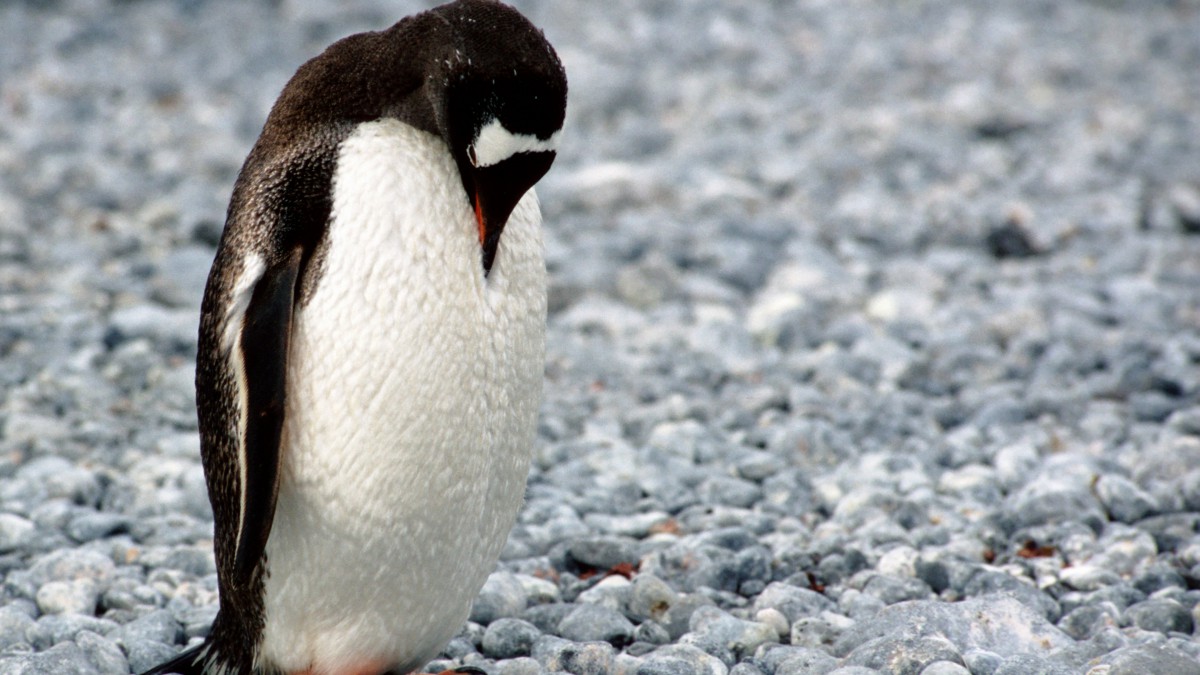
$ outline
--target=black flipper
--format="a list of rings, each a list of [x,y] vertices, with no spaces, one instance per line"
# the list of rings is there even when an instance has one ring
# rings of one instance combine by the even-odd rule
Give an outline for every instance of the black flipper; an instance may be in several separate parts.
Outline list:
[[[250,584],[256,567],[261,561],[273,521],[278,489],[287,364],[295,290],[303,252],[298,246],[278,261],[271,263],[255,287],[245,314],[239,343],[245,375],[246,396],[244,452],[246,467],[246,483],[243,487],[245,510],[236,550],[234,577],[240,585]]]

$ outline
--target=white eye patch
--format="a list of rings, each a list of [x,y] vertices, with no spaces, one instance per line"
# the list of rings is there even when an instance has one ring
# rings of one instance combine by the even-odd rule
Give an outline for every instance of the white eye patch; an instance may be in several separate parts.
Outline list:
[[[539,139],[535,135],[515,134],[506,129],[499,120],[494,118],[482,127],[474,141],[467,150],[473,166],[481,168],[497,164],[521,152],[533,152],[556,151],[561,135],[561,128],[545,140]]]

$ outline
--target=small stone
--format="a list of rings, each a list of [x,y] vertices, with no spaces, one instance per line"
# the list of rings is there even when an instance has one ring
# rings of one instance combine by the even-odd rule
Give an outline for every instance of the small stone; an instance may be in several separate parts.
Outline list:
[[[496,665],[500,675],[541,675],[544,671],[538,661],[529,657],[520,657],[516,658],[498,661]]]
[[[134,638],[121,643],[127,657],[129,666],[135,673],[140,673],[158,665],[178,655],[178,649],[172,645],[140,638]]]
[[[977,649],[969,649],[964,652],[963,656],[965,664],[973,675],[993,675],[1000,667],[1003,664],[1004,658],[998,654],[990,651]]]
[[[634,638],[635,642],[641,642],[653,645],[658,645],[667,644],[671,639],[667,629],[655,621],[651,620],[647,620],[636,627],[634,633]]]
[[[128,644],[134,641],[147,641],[170,645],[176,644],[180,635],[181,627],[170,611],[163,609],[150,612],[141,617],[123,625],[114,633],[110,637],[119,644]]]
[[[66,527],[66,533],[77,542],[83,543],[121,532],[127,532],[131,522],[129,517],[116,514],[99,512],[101,513],[88,513],[73,519]]]
[[[86,653],[77,645],[70,641],[55,645],[42,653],[18,657],[18,664],[23,659],[24,663],[19,665],[0,662],[0,668],[6,673],[16,673],[34,675],[56,675],[60,674],[83,675],[106,675],[90,662]]]
[[[647,655],[638,670],[636,675],[726,675],[729,669],[721,660],[706,653],[697,647],[681,644],[674,644],[664,646]]]
[[[710,638],[720,645],[732,651],[735,657],[739,660],[744,656],[752,653],[761,645],[778,640],[778,633],[769,624],[741,620],[715,607],[700,607],[692,615],[689,622],[690,630]]]
[[[654,575],[646,573],[636,575],[631,583],[630,595],[627,612],[630,619],[639,622],[650,620],[661,621],[671,607],[678,599],[678,594],[666,583]]]
[[[880,638],[866,642],[849,653],[844,660],[847,665],[857,665],[895,672],[918,673],[929,664],[939,661],[948,661],[961,665],[963,661],[960,653],[951,641],[939,635],[926,635],[919,637]]]
[[[1097,604],[1084,605],[1073,610],[1062,617],[1058,623],[1059,628],[1077,640],[1088,640],[1099,631],[1110,626],[1119,626],[1120,611],[1112,602],[1102,602]]]
[[[598,537],[579,540],[571,543],[567,550],[569,557],[577,564],[585,568],[607,571],[623,563],[628,563],[636,566],[638,559],[635,540],[619,537]]]
[[[924,581],[913,577],[903,577],[884,574],[878,574],[871,577],[862,590],[862,593],[878,598],[886,605],[893,605],[902,601],[927,599],[932,596],[932,591]]]
[[[835,643],[845,628],[853,625],[853,621],[847,618],[844,623],[831,621],[832,617],[837,616],[831,613],[824,613],[818,617],[807,617],[799,619],[791,625],[790,641],[793,645],[812,648],[819,648],[831,646]]]
[[[1179,650],[1170,645],[1156,644],[1146,644],[1119,648],[1099,658],[1099,663],[1110,668],[1104,675],[1143,675],[1152,673],[1162,675],[1188,674],[1193,675],[1200,672],[1200,668],[1195,657]]]
[[[0,606],[0,651],[12,646],[25,643],[27,632],[34,628],[35,622],[28,612],[22,610],[17,603]]]
[[[690,619],[695,610],[701,607],[713,605],[713,601],[700,594],[689,594],[679,596],[675,603],[671,605],[660,621],[667,628],[672,640],[676,640],[688,631]]]
[[[587,590],[577,596],[576,602],[582,604],[595,604],[623,613],[627,608],[631,592],[631,581],[620,575],[612,575],[605,578]]]
[[[1158,510],[1158,506],[1154,498],[1131,481],[1121,476],[1108,474],[1100,477],[1095,484],[1095,491],[1101,503],[1107,510],[1114,520],[1125,523],[1133,523],[1146,517]]]
[[[534,576],[518,574],[516,577],[520,583],[530,605],[553,603],[561,601],[561,592],[557,585],[548,580]]]
[[[1164,598],[1160,599],[1156,598],[1137,603],[1129,607],[1125,612],[1124,618],[1126,623],[1134,625],[1144,630],[1160,632],[1164,634],[1174,632],[1191,634],[1193,627],[1193,621],[1191,612],[1177,601]]]
[[[483,656],[494,659],[509,659],[529,656],[534,643],[541,633],[533,624],[519,619],[509,618],[500,618],[489,624],[482,638],[481,649]]]
[[[971,671],[962,665],[951,661],[938,661],[930,664],[920,671],[920,675],[972,675]]]
[[[0,554],[7,553],[23,548],[33,541],[36,535],[36,525],[31,521],[18,515],[7,513],[0,513]]]
[[[103,635],[107,635],[118,626],[113,621],[79,614],[42,615],[37,621],[35,625],[26,631],[26,635],[30,644],[37,649],[46,649],[53,645],[72,640],[80,631],[87,630]]]
[[[129,672],[130,668],[128,660],[125,655],[115,643],[93,632],[85,630],[78,633],[75,637],[75,642],[100,673],[124,673]]]
[[[1034,654],[1019,654],[1005,659],[998,669],[994,673],[994,675],[1072,675],[1076,672],[1067,666],[1055,663]]]
[[[608,642],[588,642],[580,644],[550,636],[542,636],[535,642],[532,652],[533,657],[549,671],[564,671],[577,675],[610,675],[616,652]]]
[[[499,618],[519,616],[526,606],[527,598],[522,582],[513,574],[506,572],[495,572],[489,576],[475,601],[470,614],[470,621],[486,625]]]
[[[41,586],[38,590],[36,598],[40,610],[45,614],[61,614],[65,613],[76,614],[94,615],[98,598],[98,592],[96,583],[90,579],[82,578],[69,581],[51,581]]]
[[[756,612],[754,617],[757,621],[770,626],[774,629],[777,635],[781,638],[790,634],[790,624],[787,618],[783,613],[776,609],[771,607],[767,607]]]
[[[562,637],[577,642],[590,642],[601,641],[606,642],[618,648],[624,647],[633,641],[634,627],[632,623],[618,612],[598,605],[579,605],[559,623],[558,632]]]
[[[812,590],[780,582],[773,582],[766,587],[755,600],[753,604],[754,611],[771,608],[780,612],[792,623],[802,618],[816,616],[823,611],[834,609],[835,605],[830,599]]]
[[[820,675],[834,671],[838,666],[838,660],[819,649],[799,648],[793,652],[774,669],[774,675]]]
[[[703,503],[710,504],[718,504],[740,508],[749,508],[762,499],[762,490],[756,483],[731,476],[717,476],[706,480],[697,487],[697,491]]]
[[[559,623],[577,607],[573,603],[550,603],[543,605],[536,605],[527,609],[521,614],[521,618],[537,627],[542,633],[551,634],[556,633]]]

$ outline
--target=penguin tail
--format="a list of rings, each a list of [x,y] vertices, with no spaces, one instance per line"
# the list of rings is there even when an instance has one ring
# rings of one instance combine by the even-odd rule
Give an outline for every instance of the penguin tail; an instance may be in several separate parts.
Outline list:
[[[207,641],[197,646],[186,650],[169,661],[145,671],[142,675],[223,675],[239,672],[223,662],[218,653],[212,649],[212,644]]]

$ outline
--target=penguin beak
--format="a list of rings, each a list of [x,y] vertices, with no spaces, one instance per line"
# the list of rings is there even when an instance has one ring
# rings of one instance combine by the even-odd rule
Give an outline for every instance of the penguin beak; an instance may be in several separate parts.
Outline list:
[[[483,167],[473,167],[471,171],[473,188],[471,197],[474,209],[482,255],[482,263],[485,276],[489,274],[495,261],[502,233],[512,212],[525,194],[548,170],[554,159],[554,152],[538,152],[534,153],[520,153],[494,165]]]

